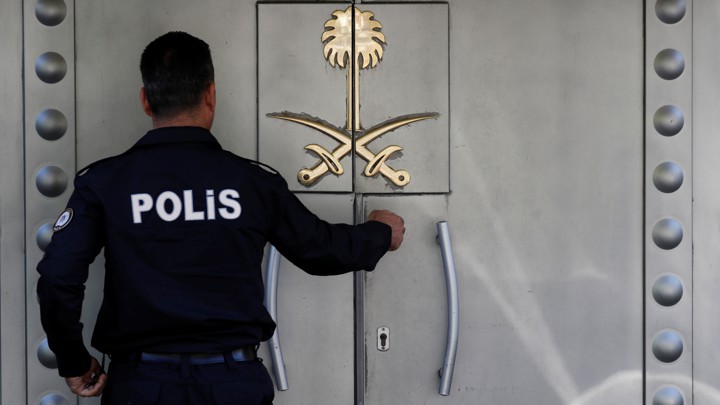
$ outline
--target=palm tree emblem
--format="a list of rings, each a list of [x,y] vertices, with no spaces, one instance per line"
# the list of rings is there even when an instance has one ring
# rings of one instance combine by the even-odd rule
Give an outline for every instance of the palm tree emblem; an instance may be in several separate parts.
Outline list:
[[[418,121],[437,117],[438,113],[411,114],[394,118],[363,131],[360,121],[360,70],[374,68],[382,59],[386,42],[381,23],[374,18],[374,13],[351,6],[346,9],[333,11],[332,17],[324,24],[325,30],[321,36],[324,57],[333,68],[348,69],[346,75],[347,89],[346,106],[347,117],[346,128],[342,129],[319,119],[307,115],[286,112],[266,114],[268,117],[286,120],[308,126],[337,140],[341,144],[331,152],[317,144],[306,145],[305,149],[316,153],[321,161],[312,168],[299,170],[298,181],[305,186],[312,185],[328,172],[338,175],[344,174],[344,170],[340,161],[352,151],[354,146],[355,152],[367,161],[363,174],[369,178],[381,174],[389,181],[400,188],[410,183],[410,174],[404,170],[395,170],[385,163],[395,153],[403,149],[399,146],[391,145],[376,153],[371,152],[366,145],[376,138],[405,125]],[[353,143],[353,133],[358,134]]]
[[[321,40],[324,44],[323,50],[325,58],[333,67],[337,66],[342,69],[346,68],[350,59],[353,67],[347,70],[347,130],[360,130],[359,99],[359,84],[360,70],[375,67],[382,58],[385,41],[385,37],[381,31],[382,27],[380,22],[374,19],[374,13],[367,11],[362,13],[358,8],[349,7],[344,11],[338,10],[333,13],[333,18],[324,23],[326,30],[322,35]],[[353,129],[352,122],[353,115],[355,119],[355,124]],[[355,36],[355,42],[353,48],[353,32]],[[354,20],[354,31],[352,25]]]

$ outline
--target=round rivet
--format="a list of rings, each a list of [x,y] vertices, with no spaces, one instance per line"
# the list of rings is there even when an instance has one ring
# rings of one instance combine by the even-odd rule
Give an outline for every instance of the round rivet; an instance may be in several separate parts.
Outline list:
[[[66,190],[68,183],[68,178],[64,171],[56,166],[46,166],[40,169],[36,177],[36,187],[42,194],[48,197],[56,197],[62,194]]]
[[[655,7],[655,11],[658,18],[663,22],[667,24],[674,24],[680,21],[684,17],[686,10],[685,0],[657,0]]]
[[[51,141],[59,139],[66,133],[68,125],[67,119],[63,113],[55,109],[48,109],[41,112],[36,118],[35,125],[37,133],[44,139]]]
[[[684,125],[684,114],[678,107],[671,105],[666,105],[659,108],[654,115],[653,122],[656,131],[662,135],[667,136],[673,136],[680,132]]]
[[[682,53],[674,49],[664,49],[657,54],[654,61],[654,68],[658,76],[666,80],[672,80],[678,78],[683,73],[685,66],[685,61]]]
[[[665,275],[658,278],[654,283],[652,289],[652,293],[653,297],[658,304],[668,307],[677,304],[683,296],[683,285],[679,278],[673,275]]]
[[[64,58],[60,54],[53,52],[46,52],[38,57],[35,63],[35,70],[37,75],[43,82],[51,84],[61,81],[65,76],[67,72],[67,64]]]
[[[652,405],[684,405],[684,398],[679,388],[672,386],[665,386],[658,390],[654,395]]]
[[[662,332],[655,336],[652,343],[652,351],[656,359],[664,363],[671,363],[679,359],[683,351],[683,342],[681,336],[676,331],[668,330]]]
[[[674,162],[664,162],[656,167],[653,173],[652,180],[655,187],[660,191],[666,193],[671,193],[677,191],[682,186],[684,179],[684,175],[682,167],[678,164]]]
[[[655,244],[660,248],[666,250],[674,249],[676,247],[681,243],[683,236],[683,228],[678,220],[671,218],[664,218],[656,223],[652,231],[652,238]]]
[[[44,252],[51,241],[53,234],[53,222],[48,222],[41,225],[38,229],[36,233],[36,242],[39,248]]]
[[[54,393],[46,395],[39,401],[38,405],[69,405],[69,402],[62,396],[58,394]]]
[[[37,356],[40,363],[44,366],[51,369],[55,369],[58,367],[57,363],[57,359],[53,351],[49,347],[47,339],[43,339],[43,341],[38,345],[37,352]]]
[[[66,3],[62,0],[38,0],[35,6],[35,14],[38,20],[43,24],[47,26],[55,26],[63,22],[67,14],[67,8]]]

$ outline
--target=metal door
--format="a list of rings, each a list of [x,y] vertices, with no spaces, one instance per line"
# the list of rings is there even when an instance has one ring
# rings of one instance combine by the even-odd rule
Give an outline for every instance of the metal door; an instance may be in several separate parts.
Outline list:
[[[643,6],[636,2],[598,2],[511,1],[503,2],[450,2],[450,92],[451,96],[450,147],[451,191],[447,198],[446,219],[442,203],[427,196],[368,198],[368,209],[389,204],[408,218],[408,244],[368,275],[365,294],[365,345],[367,364],[363,404],[409,403],[500,404],[640,403],[643,399],[643,243]],[[448,220],[455,254],[460,302],[460,336],[450,397],[439,396],[439,377],[445,346],[447,304],[440,251],[435,241],[435,220]],[[378,350],[378,333],[385,326],[389,331],[389,348]],[[412,12],[407,12],[407,25],[415,24]],[[405,89],[407,99],[415,99],[415,91]],[[371,11],[376,5],[364,2]]]
[[[611,9],[587,2],[571,7],[548,1],[465,5],[455,22],[461,33],[472,32],[479,41],[458,40],[449,44],[456,57],[447,59],[441,45],[447,19],[435,12],[443,5],[363,3],[358,9],[382,23],[385,56],[374,71],[354,77],[362,90],[345,98],[359,97],[361,108],[348,113],[348,128],[362,137],[366,104],[385,114],[407,103],[427,112],[437,110],[445,77],[437,66],[447,63],[456,75],[449,88],[460,116],[449,138],[452,192],[443,196],[451,188],[365,187],[376,178],[359,175],[364,162],[356,157],[354,183],[343,186],[363,195],[361,208],[392,207],[408,219],[409,238],[402,250],[384,260],[378,271],[356,280],[356,295],[365,305],[358,305],[357,403],[431,403],[442,400],[437,394],[437,370],[442,362],[444,292],[439,249],[431,245],[437,220],[449,219],[459,257],[462,327],[460,351],[451,402],[567,403],[596,395],[595,391],[627,373],[637,379],[613,394],[622,402],[642,399],[643,339],[642,307],[643,225],[643,9],[640,4],[614,3]],[[297,122],[311,128],[320,121],[301,109],[284,113],[281,104],[291,105],[318,86],[316,76],[328,80],[328,87],[341,88],[331,70],[292,63],[299,54],[311,59],[317,36],[293,31],[292,44],[274,53],[268,44],[289,36],[287,27],[271,27],[272,33],[264,31],[271,8],[305,21],[329,6],[300,4],[280,5],[262,5],[259,11],[259,89],[260,155],[293,166],[285,176],[303,176],[293,152],[309,140],[277,141]],[[425,70],[425,83],[402,86],[414,76],[391,62],[391,52],[417,56]],[[441,181],[444,169],[426,156],[423,171],[412,177],[412,182]],[[322,191],[320,182],[335,182],[343,173],[334,173],[311,185],[296,185],[299,190]],[[411,138],[424,122],[408,130],[404,146],[428,146],[427,140]],[[294,78],[279,90],[269,91],[274,78]],[[317,107],[333,97],[321,93],[309,104]],[[316,165],[331,168],[331,147],[324,147],[327,158]],[[393,33],[407,33],[394,48],[390,46]],[[380,83],[367,94],[365,82]],[[388,193],[394,197],[374,197],[365,193]],[[332,30],[333,20],[327,20],[325,33]],[[277,145],[292,145],[279,153]]]
[[[311,194],[317,199],[330,201],[338,191],[354,193],[356,205],[348,208],[345,214],[362,222],[371,209],[391,208],[405,216],[409,223],[423,222],[432,232],[437,221],[447,218],[447,194],[449,190],[449,24],[447,4],[374,4],[260,3],[258,9],[258,138],[260,159],[278,168],[296,191]],[[363,403],[366,370],[364,316],[374,316],[365,312],[362,298],[366,280],[362,272],[355,277],[355,403]],[[429,278],[420,284],[442,289],[442,278],[421,257],[439,258],[438,249],[419,255],[414,244],[435,240],[419,227],[408,234],[407,250]],[[281,374],[277,377],[278,389],[288,389],[278,396],[279,403],[354,403],[351,395],[340,401],[306,395],[288,375],[286,380]],[[389,276],[398,283],[408,282],[400,269],[412,266],[405,255],[388,254],[381,264],[382,272],[398,266]],[[290,339],[285,329],[295,327],[298,321],[280,319],[279,338],[282,343]],[[401,294],[393,293],[376,297],[378,303],[395,302]],[[335,378],[324,381],[325,390],[334,389]],[[303,25],[276,24],[277,21],[304,21]],[[385,363],[383,369],[391,376],[394,369]],[[384,194],[403,196],[396,198],[378,198]],[[398,365],[408,361],[407,356],[400,356]],[[353,295],[345,295],[341,300],[349,301]],[[283,354],[291,350],[283,343]],[[367,374],[375,364],[368,364]],[[322,328],[335,330],[334,325]],[[416,314],[426,314],[422,308]]]
[[[274,294],[267,293],[266,300],[276,295],[277,314],[276,319],[278,326],[274,339],[261,347],[260,355],[264,358],[276,382],[276,404],[314,404],[319,402],[331,404],[352,404],[354,395],[353,384],[355,372],[354,364],[353,275],[349,274],[331,277],[317,277],[306,274],[283,258],[279,258],[275,284],[266,277],[266,290],[274,288]],[[355,195],[351,194],[301,194],[299,199],[323,219],[332,222],[352,223]],[[281,358],[273,358],[273,350],[276,346]]]

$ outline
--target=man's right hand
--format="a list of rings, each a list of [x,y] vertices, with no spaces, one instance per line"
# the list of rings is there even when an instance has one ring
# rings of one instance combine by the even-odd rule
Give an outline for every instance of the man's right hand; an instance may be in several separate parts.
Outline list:
[[[107,376],[105,372],[98,362],[96,358],[92,357],[90,370],[82,376],[72,377],[66,377],[66,382],[68,386],[73,393],[82,397],[100,396],[107,382]]]
[[[373,210],[368,216],[368,221],[376,221],[384,223],[391,227],[392,233],[389,251],[393,251],[398,249],[402,243],[405,231],[404,221],[403,218],[388,210]]]

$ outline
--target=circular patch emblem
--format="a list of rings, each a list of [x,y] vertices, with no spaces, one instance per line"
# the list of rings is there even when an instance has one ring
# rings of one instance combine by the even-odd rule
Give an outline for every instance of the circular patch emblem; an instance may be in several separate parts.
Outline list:
[[[73,217],[73,211],[71,208],[67,208],[58,218],[55,223],[53,227],[53,232],[57,232],[65,228],[71,221]]]

